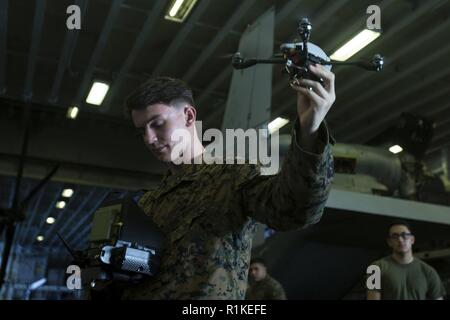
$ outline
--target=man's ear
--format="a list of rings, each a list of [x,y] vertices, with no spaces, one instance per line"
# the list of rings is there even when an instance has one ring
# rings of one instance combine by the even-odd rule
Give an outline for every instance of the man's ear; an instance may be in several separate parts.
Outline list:
[[[411,239],[411,244],[412,246],[415,242],[415,236],[412,236]]]
[[[186,121],[186,127],[189,127],[195,124],[196,116],[196,110],[193,106],[187,105],[186,106],[184,109],[184,113]]]

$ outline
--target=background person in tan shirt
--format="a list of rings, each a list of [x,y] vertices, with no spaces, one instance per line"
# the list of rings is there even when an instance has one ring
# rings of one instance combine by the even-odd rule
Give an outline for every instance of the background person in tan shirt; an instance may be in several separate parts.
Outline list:
[[[415,241],[415,237],[409,224],[404,221],[396,221],[389,226],[387,242],[392,251],[392,255],[386,257],[376,261],[371,265],[376,265],[380,267],[381,273],[381,290],[367,290],[367,300],[418,300],[433,299],[442,300],[446,293],[439,276],[433,267],[430,266],[423,261],[413,256],[412,247]]]

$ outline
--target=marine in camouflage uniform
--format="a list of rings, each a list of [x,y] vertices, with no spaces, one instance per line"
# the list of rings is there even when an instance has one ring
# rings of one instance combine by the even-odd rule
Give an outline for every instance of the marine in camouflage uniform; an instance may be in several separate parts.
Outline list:
[[[258,165],[242,164],[185,164],[174,166],[171,136],[176,129],[188,130],[193,140],[183,150],[188,151],[196,146],[203,148],[195,130],[196,112],[191,90],[181,81],[165,77],[152,79],[136,90],[126,101],[135,127],[141,134],[145,143],[157,159],[167,163],[170,170],[158,186],[144,194],[138,203],[144,212],[152,218],[166,236],[165,248],[162,253],[160,270],[158,274],[139,284],[129,287],[123,295],[123,299],[244,299],[247,283],[251,249],[257,221],[279,231],[298,229],[316,223],[320,220],[330,191],[333,169],[331,148],[332,140],[323,119],[334,101],[334,75],[322,68],[311,67],[312,71],[325,80],[326,88],[320,88],[317,82],[304,79],[304,85],[311,86],[311,90],[291,85],[294,90],[298,92],[297,109],[303,128],[297,118],[293,127],[293,140],[279,174],[270,176],[261,175]]]
[[[245,298],[247,300],[287,300],[286,295],[284,290],[281,284],[276,280],[271,277],[267,272],[266,264],[264,260],[260,258],[253,258],[250,263],[249,278],[249,282]]]
[[[246,295],[246,300],[286,300],[286,295],[284,290],[281,284],[269,275],[267,275],[263,280],[256,282],[250,284],[247,290]]]
[[[279,174],[271,176],[260,175],[258,166],[247,164],[237,165],[206,164],[194,165],[184,164],[182,169],[174,175],[167,174],[159,186],[145,194],[138,203],[147,215],[151,216],[155,222],[167,236],[166,248],[162,255],[162,260],[159,274],[148,281],[129,289],[124,298],[131,299],[244,299],[245,295],[253,236],[256,230],[256,221],[261,222],[278,231],[292,230],[316,223],[320,220],[329,193],[333,170],[330,138],[326,125],[321,126],[319,136],[321,154],[313,154],[300,149],[296,136],[299,132],[297,120],[292,142]]]

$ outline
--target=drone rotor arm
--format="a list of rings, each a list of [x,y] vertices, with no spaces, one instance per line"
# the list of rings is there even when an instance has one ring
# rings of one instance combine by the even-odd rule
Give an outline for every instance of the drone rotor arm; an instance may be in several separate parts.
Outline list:
[[[232,64],[235,69],[245,69],[254,65],[259,64],[284,64],[286,60],[277,58],[273,59],[249,59],[245,60],[242,58],[232,59]]]

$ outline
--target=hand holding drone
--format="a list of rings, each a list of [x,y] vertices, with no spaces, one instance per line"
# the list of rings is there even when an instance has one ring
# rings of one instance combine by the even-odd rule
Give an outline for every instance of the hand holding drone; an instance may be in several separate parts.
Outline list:
[[[312,28],[311,24],[307,18],[303,18],[298,23],[297,30],[302,40],[300,43],[285,43],[280,46],[280,50],[282,54],[282,58],[261,59],[249,59],[245,60],[239,52],[235,53],[232,57],[232,64],[235,69],[244,69],[252,66],[256,64],[285,64],[285,72],[289,74],[291,82],[297,82],[301,79],[308,79],[317,81],[323,84],[323,80],[319,78],[309,71],[310,64],[320,64],[325,66],[330,70],[332,65],[353,65],[371,71],[380,71],[384,63],[383,57],[378,54],[375,55],[370,62],[364,61],[344,62],[331,60],[323,50],[309,41]]]

